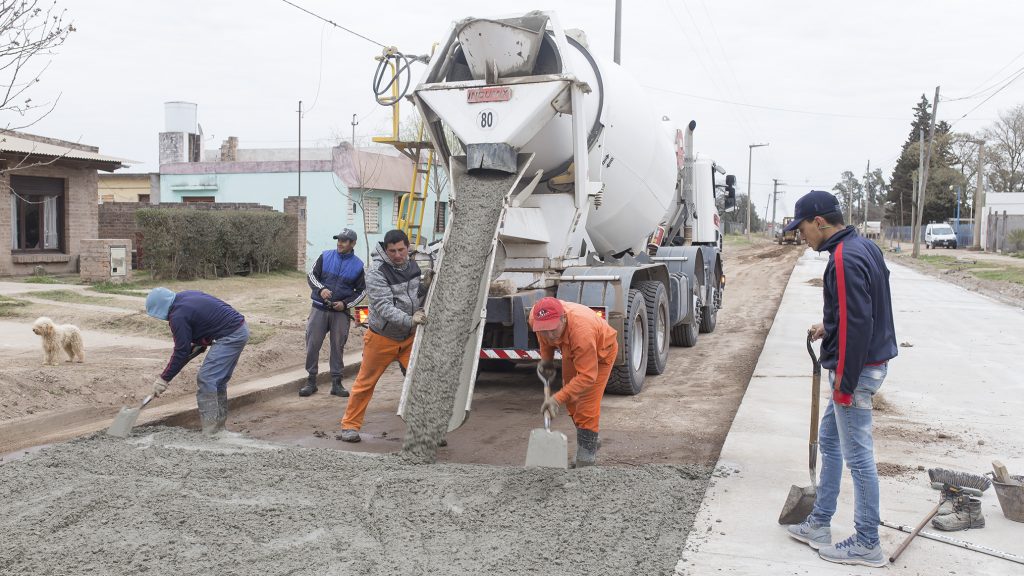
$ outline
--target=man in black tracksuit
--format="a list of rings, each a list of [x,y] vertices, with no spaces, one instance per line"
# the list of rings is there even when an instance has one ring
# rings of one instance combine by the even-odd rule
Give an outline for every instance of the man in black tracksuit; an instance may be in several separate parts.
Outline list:
[[[364,263],[353,251],[358,237],[353,230],[346,228],[333,237],[337,242],[337,248],[324,251],[317,259],[312,269],[307,276],[307,282],[311,290],[311,309],[306,328],[306,368],[308,375],[307,382],[299,391],[300,396],[309,396],[318,390],[316,383],[320,350],[326,335],[330,333],[330,367],[332,382],[331,394],[343,397],[350,396],[342,385],[343,367],[343,353],[347,340],[351,319],[349,307],[362,299],[365,292]]]
[[[794,219],[785,231],[798,229],[812,250],[829,252],[830,256],[823,279],[823,322],[812,326],[808,332],[813,339],[821,339],[821,365],[829,370],[831,397],[819,430],[819,445],[822,455],[822,468],[813,511],[803,523],[787,527],[791,536],[817,549],[821,558],[832,562],[880,567],[887,563],[879,542],[879,492],[872,433],[872,398],[886,377],[889,362],[898,352],[895,335],[888,272],[881,250],[872,242],[860,236],[853,226],[845,226],[839,202],[834,195],[823,191],[813,191],[797,200]],[[835,512],[844,461],[853,479],[855,505],[854,518],[856,534],[832,546],[830,522]]]

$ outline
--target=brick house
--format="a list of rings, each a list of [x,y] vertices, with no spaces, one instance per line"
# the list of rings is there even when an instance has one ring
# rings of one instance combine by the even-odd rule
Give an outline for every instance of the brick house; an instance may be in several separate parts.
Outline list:
[[[81,240],[98,238],[98,170],[109,172],[122,168],[127,161],[99,154],[97,147],[10,131],[0,135],[0,193],[8,198],[0,198],[0,235],[7,239],[10,249],[0,249],[0,275],[30,275],[38,265],[50,273],[69,273],[77,270]]]

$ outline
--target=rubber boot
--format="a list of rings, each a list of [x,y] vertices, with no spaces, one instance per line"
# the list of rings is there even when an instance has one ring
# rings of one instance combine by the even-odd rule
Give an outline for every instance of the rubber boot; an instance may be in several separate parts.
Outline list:
[[[348,397],[349,393],[342,384],[342,378],[339,376],[332,376],[332,386],[330,394],[341,397]]]
[[[307,397],[317,392],[318,388],[316,382],[317,374],[309,374],[307,378],[306,384],[300,389],[299,394],[300,397]]]
[[[216,423],[216,433],[225,430],[225,428],[228,412],[228,400],[226,391],[222,392],[218,391],[217,399],[218,403],[218,413]]]
[[[980,499],[972,497],[959,497],[954,503],[954,509],[953,513],[932,519],[932,525],[936,528],[945,531],[954,531],[970,529],[985,528],[985,521],[981,509],[981,503]]]
[[[596,459],[599,446],[599,436],[597,432],[579,428],[577,428],[577,447],[574,465],[575,468],[591,466],[596,465]]]
[[[216,392],[197,392],[197,403],[203,435],[211,436],[217,432],[217,423],[219,415],[219,406]]]

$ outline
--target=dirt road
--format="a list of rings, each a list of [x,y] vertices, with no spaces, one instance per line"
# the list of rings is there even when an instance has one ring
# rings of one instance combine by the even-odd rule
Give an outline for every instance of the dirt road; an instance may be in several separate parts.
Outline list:
[[[754,245],[742,243],[725,246],[727,284],[724,304],[715,333],[702,335],[695,348],[672,348],[666,373],[648,378],[643,392],[636,396],[605,396],[602,406],[602,462],[613,464],[669,463],[676,464],[714,464],[759,355],[793,266],[805,247],[784,246],[756,240]],[[351,445],[336,440],[346,400],[320,394],[310,398],[287,397],[233,411],[228,427],[260,439],[306,446],[381,453],[399,450],[407,427],[395,414],[403,378],[395,363],[381,380],[366,416],[361,444]],[[477,382],[471,415],[464,426],[448,436],[449,446],[438,451],[439,462],[522,465],[529,430],[542,424],[538,413],[543,395],[531,364],[507,373],[483,372]],[[571,421],[563,414],[552,425],[570,438],[570,449],[575,436]]]

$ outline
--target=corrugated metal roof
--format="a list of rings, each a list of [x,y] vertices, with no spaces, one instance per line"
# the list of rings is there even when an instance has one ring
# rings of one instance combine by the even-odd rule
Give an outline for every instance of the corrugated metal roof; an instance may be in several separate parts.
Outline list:
[[[91,161],[105,163],[115,163],[123,165],[133,163],[129,160],[64,146],[35,141],[7,134],[8,135],[0,135],[0,152],[6,152],[38,155],[59,158]]]

